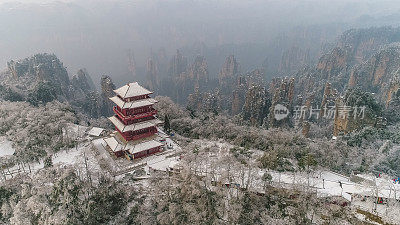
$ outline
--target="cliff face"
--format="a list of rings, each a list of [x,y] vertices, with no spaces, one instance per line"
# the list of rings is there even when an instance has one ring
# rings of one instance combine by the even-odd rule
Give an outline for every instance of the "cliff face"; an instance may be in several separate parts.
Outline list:
[[[350,50],[350,55],[352,60],[352,64],[362,63],[367,60],[380,49],[381,46],[395,42],[400,41],[400,28],[380,27],[382,28],[356,29],[352,29],[345,32],[340,38],[337,45],[339,48],[343,48],[348,47]]]
[[[68,102],[76,111],[88,114],[93,117],[97,117],[101,115],[100,96],[96,90],[92,81],[86,69],[81,69],[70,79],[66,70],[62,62],[53,54],[35,54],[37,55],[16,61],[11,61],[7,63],[8,70],[0,77],[0,98],[11,101],[26,101],[33,105],[38,105],[47,103],[55,100],[63,102]]]
[[[289,49],[283,52],[279,66],[278,73],[285,76],[291,75],[301,68],[310,63],[310,59],[309,50],[304,50],[296,46],[294,46]]]
[[[352,86],[356,85],[357,76],[354,72],[353,68],[360,64],[368,60],[385,45],[395,42],[400,41],[400,28],[386,28],[355,29],[347,31],[342,35],[340,37],[334,48],[329,52],[320,57],[320,58],[315,69],[310,69],[299,71],[296,76],[300,78],[299,86],[299,90],[306,90],[308,82],[313,84],[308,86],[308,92],[312,91],[319,93],[323,88],[326,82],[330,82],[334,88],[342,92],[344,92],[347,85]],[[384,72],[384,64],[382,67],[377,69],[376,80],[375,82],[379,82],[380,77]],[[380,60],[382,65],[389,58],[383,58],[378,60]],[[318,94],[318,98],[323,97]]]
[[[102,76],[101,81],[101,102],[102,113],[105,115],[110,115],[113,113],[112,108],[114,104],[109,99],[109,98],[114,96],[115,94],[113,90],[117,89],[109,76]]]
[[[270,127],[276,127],[289,126],[289,117],[281,120],[277,120],[276,121],[274,109],[275,111],[275,106],[279,104],[284,106],[288,109],[292,108],[293,104],[294,96],[295,80],[294,78],[290,78],[278,79],[278,78],[273,80],[270,84],[270,92],[274,94],[272,98],[268,116],[268,123]]]
[[[195,87],[206,87],[207,84],[209,80],[209,76],[207,63],[205,58],[202,56],[197,56],[195,59],[194,63],[192,65],[189,69],[187,73],[187,78],[193,81],[194,81]]]
[[[351,62],[349,58],[350,58],[349,53],[349,49],[345,47],[344,48],[336,47],[329,53],[321,57],[316,67],[319,76],[317,77],[320,79],[329,79],[338,75],[349,66]]]
[[[376,93],[378,101],[387,106],[391,100],[393,93],[396,93],[399,87],[400,67],[400,45],[396,44],[385,47],[372,56],[369,60],[362,64],[354,68],[351,74],[349,82],[349,87],[360,87],[371,92]]]
[[[169,88],[171,92],[171,86],[175,88],[173,88],[174,93],[172,93],[173,99],[179,103],[183,104],[187,101],[187,97],[191,94],[197,89],[204,91],[208,89],[209,77],[207,62],[203,56],[196,56],[195,60],[191,66],[184,72],[180,73],[177,77],[173,78],[173,83],[168,83],[171,85]],[[178,68],[182,69],[177,63],[177,66],[173,66],[175,72],[179,72]],[[184,59],[178,55],[177,56],[175,62],[181,62],[181,61],[177,59]],[[164,86],[169,82],[164,82]]]
[[[160,81],[158,75],[158,69],[157,60],[156,62],[153,58],[149,58],[147,61],[146,68],[146,87],[153,91],[158,91],[160,85]]]
[[[264,120],[267,118],[270,105],[269,97],[267,92],[265,88],[260,85],[253,84],[248,90],[246,94],[245,101],[243,107],[242,113],[243,119],[249,121],[251,125],[256,126],[260,126],[264,124]]]
[[[220,86],[228,86],[226,85],[230,83],[230,81],[237,79],[236,78],[240,73],[240,66],[236,59],[234,55],[231,55],[227,57],[225,62],[223,65],[219,74],[219,82]]]
[[[86,69],[82,69],[78,70],[77,74],[73,75],[71,82],[72,86],[76,88],[75,89],[81,90],[86,94],[90,92],[95,90],[95,86]]]
[[[7,63],[7,71],[0,78],[0,84],[12,92],[19,96],[17,99],[27,101],[35,105],[55,100],[64,101],[72,101],[78,95],[84,95],[90,91],[94,91],[94,86],[86,70],[79,70],[77,74],[70,80],[67,72],[62,62],[53,54],[37,54],[31,57],[16,61],[12,60]],[[12,98],[8,100],[13,100]]]
[[[133,50],[129,49],[127,57],[128,59],[128,69],[130,73],[132,78],[135,80],[137,80],[137,72],[136,63]]]
[[[170,63],[169,69],[168,70],[168,74],[172,77],[176,77],[186,71],[187,67],[187,59],[181,54],[179,50],[177,50],[176,55],[174,55]]]
[[[228,105],[227,108],[232,108],[231,109],[231,113],[232,115],[236,115],[242,112],[245,102],[248,91],[252,86],[257,85],[263,86],[264,84],[264,79],[263,81],[264,74],[262,70],[256,69],[252,71],[243,76],[237,76],[236,78],[236,82],[231,86],[234,86],[228,89],[224,90],[223,89],[223,93],[227,93],[227,90],[232,90],[233,88],[233,91],[229,92],[228,97],[229,100],[224,102],[229,102],[231,103],[230,107]]]
[[[368,29],[355,29],[347,31],[341,35],[336,44],[331,51],[321,56],[315,68],[306,68],[299,71],[296,75],[298,82],[296,82],[295,89],[296,102],[302,102],[301,105],[313,104],[320,105],[321,109],[326,104],[333,104],[338,96],[342,95],[350,88],[359,87],[367,92],[376,93],[376,97],[379,103],[388,105],[393,95],[399,87],[398,77],[396,74],[399,67],[399,58],[398,51],[392,42],[400,41],[400,29],[388,28],[372,28]],[[342,125],[350,130],[351,126]],[[336,123],[340,123],[338,118]]]
[[[345,134],[350,132],[361,128],[365,126],[380,126],[382,122],[382,109],[376,101],[371,93],[363,91],[360,89],[353,89],[347,91],[345,95],[336,99],[336,104],[334,122],[334,128],[333,135],[336,136],[341,134]]]
[[[192,109],[198,111],[217,113],[221,111],[221,100],[220,95],[218,91],[214,92],[200,92],[198,88],[196,88],[195,92],[189,95],[188,98],[188,102],[187,106]]]
[[[32,90],[40,84],[48,84],[53,87],[57,89],[57,95],[63,97],[68,98],[71,94],[69,89],[70,81],[66,70],[62,62],[53,54],[37,54],[31,57],[16,61],[11,60],[11,61],[7,63],[8,73],[12,75],[12,77],[4,77],[3,79],[7,84],[14,85],[14,88],[19,90],[23,95],[27,94],[28,90]]]
[[[336,89],[333,89],[330,83],[326,83],[324,90],[324,91],[320,108],[321,109],[319,117],[320,118],[322,119],[324,115],[324,110],[326,110],[330,107],[335,105],[335,102],[338,97],[338,94]]]

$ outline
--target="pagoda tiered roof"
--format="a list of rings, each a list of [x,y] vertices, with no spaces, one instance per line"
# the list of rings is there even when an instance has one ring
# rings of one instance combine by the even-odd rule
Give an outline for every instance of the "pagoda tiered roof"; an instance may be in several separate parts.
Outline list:
[[[137,123],[132,124],[130,125],[126,125],[121,122],[117,117],[113,116],[108,118],[117,128],[120,132],[134,131],[151,127],[156,126],[162,123],[163,122],[158,119],[154,119]]]
[[[141,86],[135,81],[115,90],[116,96],[109,98],[117,106],[113,106],[114,116],[107,118],[114,124],[116,131],[104,140],[109,148],[117,158],[124,156],[131,160],[148,156],[156,153],[162,151],[161,147],[164,145],[158,138],[156,126],[162,123],[156,116],[157,112],[152,106],[158,102],[149,96],[152,92]]]
[[[149,106],[154,104],[157,103],[157,100],[150,98],[134,101],[128,102],[124,102],[120,97],[116,96],[109,98],[112,101],[119,107],[122,109],[131,108],[136,108],[140,107]]]
[[[154,93],[141,86],[136,82],[133,83],[129,83],[113,91],[115,92],[115,93],[123,98],[128,98],[145,95],[151,94]]]
[[[116,136],[111,136],[107,138],[104,138],[104,140],[113,152],[125,151],[129,151],[132,154],[138,153],[148,149],[159,147],[163,145],[162,143],[156,140],[146,140],[142,142],[139,143],[131,141],[127,143],[124,143],[119,140]]]

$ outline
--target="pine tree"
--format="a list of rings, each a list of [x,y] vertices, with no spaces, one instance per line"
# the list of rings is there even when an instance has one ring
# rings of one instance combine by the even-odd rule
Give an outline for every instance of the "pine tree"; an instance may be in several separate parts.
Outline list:
[[[171,128],[170,125],[169,117],[166,115],[165,114],[164,123],[164,128],[165,132],[170,133]]]

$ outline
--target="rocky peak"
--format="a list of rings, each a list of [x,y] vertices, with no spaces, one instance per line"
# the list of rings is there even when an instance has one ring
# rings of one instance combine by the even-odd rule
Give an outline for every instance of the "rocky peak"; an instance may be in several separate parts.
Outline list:
[[[239,76],[235,75],[236,76],[236,80],[235,84],[232,85],[234,86],[225,86],[226,90],[223,90],[222,93],[228,93],[228,91],[230,91],[229,96],[231,100],[231,115],[235,115],[239,114],[242,110],[243,106],[245,102],[246,95],[248,91],[252,86],[257,85],[264,86],[264,81],[263,79],[264,75],[263,70],[257,69],[256,69],[252,71],[243,76]]]
[[[308,49],[304,50],[296,46],[294,46],[289,49],[283,52],[278,71],[280,75],[289,75],[294,73],[299,69],[310,63],[310,54]]]
[[[102,76],[101,81],[101,88],[102,110],[102,114],[105,115],[110,115],[113,113],[112,110],[113,104],[109,98],[114,96],[115,94],[113,90],[117,89],[112,81],[111,77],[107,76]]]
[[[329,106],[333,106],[338,95],[337,90],[332,88],[331,83],[327,82],[325,86],[323,95],[321,104],[320,109],[324,109],[324,108]],[[318,118],[322,118],[323,112],[325,111],[321,110],[320,113],[320,117]]]
[[[268,94],[265,88],[258,84],[253,84],[248,90],[246,94],[245,101],[243,106],[242,115],[244,120],[250,121],[250,124],[254,126],[260,126],[264,124],[265,119],[268,115],[268,111],[270,107],[270,103],[269,101]]]
[[[188,107],[197,111],[210,112],[212,112],[216,113],[220,111],[221,100],[219,95],[218,90],[214,92],[200,92],[198,88],[196,88],[194,92],[188,96],[188,103],[187,105]]]
[[[343,133],[344,134],[361,128],[365,126],[380,126],[382,121],[382,110],[380,106],[376,101],[374,97],[371,93],[363,91],[358,88],[347,91],[344,96],[341,96],[336,99],[335,106],[336,110],[334,120],[334,128],[333,135],[337,136]],[[346,109],[344,112],[345,107],[350,109],[349,113]],[[365,107],[364,112],[363,107]]]
[[[71,82],[74,88],[77,88],[81,90],[85,93],[87,93],[95,90],[95,86],[86,69],[81,69],[79,70],[78,70],[77,74],[73,75]]]
[[[71,98],[70,81],[66,69],[61,61],[53,54],[45,54],[37,54],[31,57],[16,61],[12,60],[7,63],[7,70],[4,76],[0,78],[0,83],[14,90],[21,95],[26,97],[30,96],[34,99],[29,100],[36,105],[41,102],[46,102],[51,99],[52,100],[56,99],[63,100]],[[51,98],[47,98],[42,99],[43,95],[35,95],[40,92],[41,94],[44,89],[48,91]]]
[[[225,82],[226,79],[234,79],[240,72],[240,66],[236,59],[234,55],[231,55],[227,57],[225,62],[223,65],[219,74],[219,82],[221,83]]]
[[[112,77],[106,76],[102,76],[101,81],[101,86],[102,96],[106,97],[104,98],[109,98],[115,95],[114,92],[114,91],[116,88],[111,78]]]
[[[270,127],[274,127],[287,126],[289,125],[289,118],[278,121],[276,119],[274,113],[275,106],[279,104],[284,106],[289,109],[293,106],[292,105],[294,98],[294,91],[295,79],[293,78],[288,78],[286,77],[282,79],[274,79],[270,84],[270,92],[274,94],[272,98],[271,103],[269,110],[268,121]]]
[[[207,64],[206,59],[202,56],[197,56],[194,61],[194,62],[190,68],[187,73],[188,78],[194,81],[196,87],[201,87],[207,83],[208,83],[209,79],[208,67]]]
[[[137,78],[136,67],[136,63],[133,50],[130,49],[128,52],[128,69],[131,74],[132,77],[135,81]]]
[[[378,28],[374,27],[375,28],[359,29],[352,29],[345,32],[339,39],[337,46],[340,48],[350,48],[352,64],[361,63],[370,58],[375,52],[379,50],[381,46],[395,42],[400,42],[400,28],[382,27]]]
[[[187,59],[181,54],[179,50],[178,49],[176,53],[173,57],[170,63],[169,71],[169,75],[173,77],[176,77],[186,71],[187,67]]]
[[[52,82],[59,83],[65,86],[69,85],[69,78],[66,69],[61,61],[53,54],[37,54],[31,57],[16,61],[11,60],[7,65],[9,72],[17,79],[21,77],[28,76],[33,76],[37,80],[43,82]]]
[[[157,63],[153,58],[149,58],[147,61],[146,68],[146,85],[149,89],[154,91],[157,90],[158,90],[160,82],[159,80],[158,73],[158,67]]]
[[[184,62],[186,62],[178,50],[177,54],[171,64],[170,71],[172,76],[173,82],[169,84],[174,87],[173,90],[173,99],[177,102],[182,104],[186,102],[190,94],[197,90],[205,90],[208,86],[208,67],[205,58],[201,56],[197,56],[194,61],[192,65],[185,71],[180,72],[183,67]]]
[[[383,104],[387,106],[392,98],[392,95],[398,91],[400,83],[399,81],[400,75],[400,44],[392,44],[382,48],[382,49],[372,56],[369,60],[362,64],[354,68],[351,73],[348,83],[349,87],[359,87],[365,89],[377,94],[377,99]]]

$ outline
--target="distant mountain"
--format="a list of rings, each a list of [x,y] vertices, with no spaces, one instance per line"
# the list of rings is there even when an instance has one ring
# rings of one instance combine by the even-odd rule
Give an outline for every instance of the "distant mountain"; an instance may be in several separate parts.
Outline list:
[[[0,99],[11,101],[26,101],[33,105],[44,104],[56,100],[69,103],[82,113],[86,113],[92,116],[97,117],[101,115],[101,96],[96,90],[94,84],[89,75],[86,69],[81,69],[70,78],[64,64],[53,54],[48,54],[44,53],[35,55],[21,60],[12,60],[7,63],[7,69],[0,75]]]

